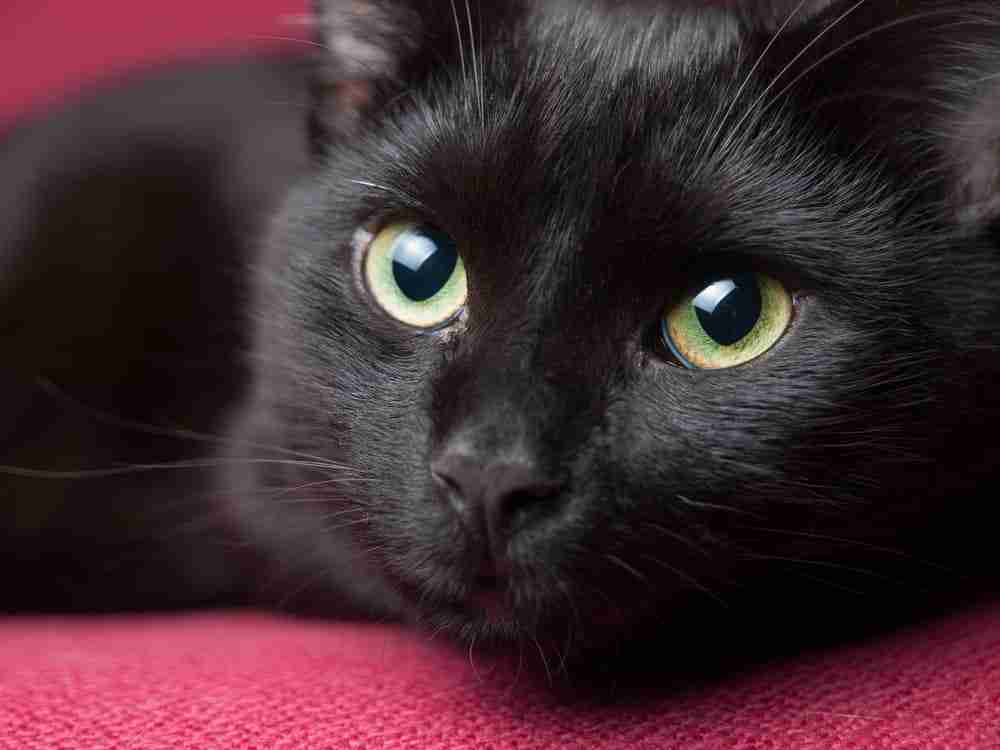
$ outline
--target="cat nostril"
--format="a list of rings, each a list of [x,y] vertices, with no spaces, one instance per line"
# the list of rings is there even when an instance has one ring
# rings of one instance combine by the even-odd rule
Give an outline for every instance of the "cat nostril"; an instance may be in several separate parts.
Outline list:
[[[561,483],[542,479],[534,469],[520,465],[496,467],[482,501],[491,548],[499,561],[508,542],[515,536],[545,518],[557,513],[561,506],[556,500],[563,494]]]
[[[434,461],[431,466],[433,478],[447,491],[450,502],[466,523],[477,533],[485,533],[495,553],[500,553],[511,535],[528,525],[536,518],[556,510],[554,501],[562,492],[563,487],[560,482],[549,480],[534,463],[518,461],[504,461],[482,462],[468,455],[447,453]]]
[[[541,483],[525,489],[519,489],[500,497],[498,501],[502,507],[498,508],[498,512],[506,523],[516,526],[527,521],[533,515],[547,512],[554,510],[552,502],[561,491],[561,487],[554,483]]]

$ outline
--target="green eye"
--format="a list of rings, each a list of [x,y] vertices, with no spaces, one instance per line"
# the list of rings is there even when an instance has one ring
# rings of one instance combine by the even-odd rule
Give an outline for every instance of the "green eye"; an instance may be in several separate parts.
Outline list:
[[[793,307],[791,296],[781,283],[759,272],[717,276],[695,294],[686,296],[680,303],[666,311],[661,322],[662,336],[665,344],[683,365],[691,369],[720,369],[734,367],[754,359],[773,347],[791,323]]]
[[[389,225],[377,233],[370,243],[363,261],[363,274],[369,291],[377,303],[392,317],[405,324],[418,328],[430,329],[449,321],[464,307],[467,296],[467,281],[465,268],[454,241],[441,231],[427,225],[410,222],[400,222]]]

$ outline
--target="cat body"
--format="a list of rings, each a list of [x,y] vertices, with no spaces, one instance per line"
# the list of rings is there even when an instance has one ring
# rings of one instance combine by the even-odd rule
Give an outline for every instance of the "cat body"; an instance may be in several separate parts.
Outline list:
[[[990,438],[997,414],[997,206],[1000,13],[991,3],[957,0],[767,3],[733,9],[664,2],[328,2],[317,4],[316,33],[324,53],[228,69],[248,83],[235,92],[237,116],[210,122],[207,136],[172,122],[163,139],[130,137],[125,146],[164,158],[82,159],[85,187],[62,171],[81,151],[30,133],[3,152],[31,176],[42,161],[59,165],[54,177],[8,179],[7,234],[0,248],[7,350],[17,352],[9,401],[23,412],[4,443],[10,496],[22,529],[14,554],[27,561],[47,524],[26,522],[35,493],[52,493],[64,536],[73,538],[80,507],[111,501],[119,516],[134,502],[168,520],[151,524],[172,583],[151,585],[142,604],[259,599],[324,613],[413,619],[471,642],[532,642],[563,657],[649,632],[661,635],[696,609],[727,631],[744,629],[771,608],[794,623],[807,599],[862,619],[873,598],[917,599],[989,571],[987,547],[996,474]],[[117,201],[123,184],[178,185],[136,203],[163,207],[164,221],[130,228],[120,209],[106,215],[109,243],[89,225],[25,240],[53,224],[32,213],[57,186],[65,197],[46,217],[93,216],[91,178],[100,172]],[[48,553],[87,580],[109,556],[100,537]],[[81,290],[76,242],[93,237],[92,291]],[[728,323],[704,295],[740,296]],[[63,586],[86,608],[85,581]],[[48,598],[33,582],[29,604]],[[74,316],[70,299],[96,318]],[[112,467],[122,475],[82,477]]]

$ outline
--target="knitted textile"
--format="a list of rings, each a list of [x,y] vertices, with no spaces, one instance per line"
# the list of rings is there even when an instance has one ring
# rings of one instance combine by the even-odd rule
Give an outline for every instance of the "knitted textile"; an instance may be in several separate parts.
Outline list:
[[[557,701],[540,681],[508,670],[489,674],[463,651],[410,631],[385,626],[306,622],[252,614],[50,619],[15,618],[0,622],[0,750],[299,750],[379,748],[423,750],[593,748],[622,750],[879,749],[903,750],[1000,748],[1000,604],[903,631],[874,642],[765,666],[692,691],[607,705]]]

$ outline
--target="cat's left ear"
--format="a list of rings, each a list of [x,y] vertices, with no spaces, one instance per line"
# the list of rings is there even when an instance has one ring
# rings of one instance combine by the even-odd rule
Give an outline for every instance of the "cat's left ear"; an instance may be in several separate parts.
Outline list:
[[[419,51],[426,31],[426,20],[419,12],[418,3],[401,0],[313,0],[315,37],[321,49],[312,77],[312,114],[313,136],[320,140],[349,132],[354,126],[360,114],[374,103],[378,88],[386,81],[396,80],[407,61]]]
[[[949,219],[971,228],[1000,225],[1000,3],[971,0],[890,0],[862,3],[851,0],[837,0],[808,23],[782,34],[764,60],[776,101],[796,100],[823,123],[831,138],[842,139],[844,149],[866,149],[890,165],[901,180],[931,198],[949,213]],[[778,4],[795,4],[795,0],[772,0]]]
[[[350,134],[366,113],[370,114],[398,93],[412,86],[433,69],[458,63],[462,46],[471,47],[470,35],[475,33],[475,44],[481,48],[485,41],[483,34],[497,33],[515,4],[512,0],[484,0],[477,2],[438,0],[313,0],[315,38],[322,50],[312,78],[312,131],[315,145],[321,147],[326,141]]]

